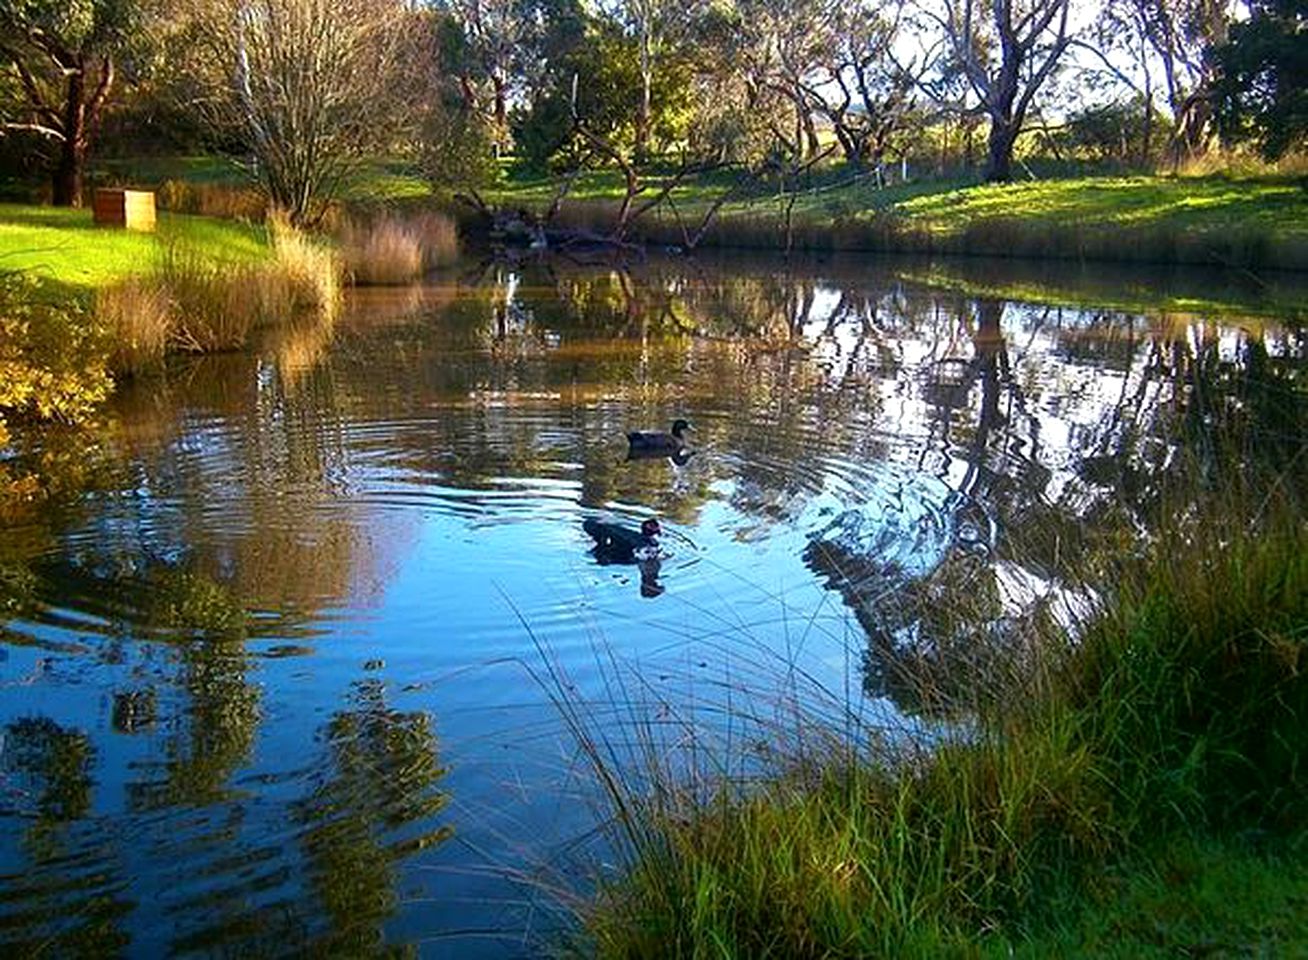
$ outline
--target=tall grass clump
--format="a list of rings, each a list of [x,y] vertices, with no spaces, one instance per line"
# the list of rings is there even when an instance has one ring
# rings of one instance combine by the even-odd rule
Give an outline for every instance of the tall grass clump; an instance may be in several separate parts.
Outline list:
[[[258,271],[217,262],[196,251],[180,245],[172,245],[165,250],[160,260],[156,277],[162,295],[167,297],[170,316],[168,342],[171,347],[183,352],[205,353],[235,350],[244,345],[251,330],[259,320],[264,306],[264,292],[261,284],[254,282]]]
[[[166,289],[158,282],[145,278],[130,278],[122,283],[101,289],[96,296],[96,313],[109,332],[112,349],[109,363],[113,370],[131,375],[137,374],[161,361],[168,346],[172,322],[170,303]]]
[[[236,219],[257,223],[263,221],[268,212],[268,201],[261,191],[254,188],[217,183],[190,182],[178,179],[166,179],[157,188],[158,203],[161,209],[177,213],[183,213],[227,219]]]
[[[287,309],[273,313],[269,320],[289,319],[289,312],[311,310],[324,317],[334,317],[341,295],[341,266],[338,256],[330,247],[291,225],[283,214],[269,216],[268,223],[273,254],[272,262],[261,270],[261,282],[265,287],[271,303]]]
[[[206,353],[239,349],[246,344],[254,328],[302,323],[309,317],[316,326],[331,325],[340,303],[340,260],[330,248],[289,225],[282,217],[269,217],[270,257],[259,263],[234,263],[217,259],[195,246],[174,242],[163,248],[153,274],[105,289],[97,298],[98,317],[113,335],[112,366],[120,373],[131,375],[159,362],[167,351]]]
[[[417,281],[429,270],[454,262],[459,252],[457,230],[453,220],[439,213],[428,212],[418,215],[404,217],[394,214],[384,214],[370,221],[349,220],[341,230],[340,245],[347,271],[354,283],[362,285],[400,285]]]
[[[1202,506],[1102,587],[1102,608],[1069,637],[1048,623],[1044,656],[1025,678],[1003,675],[1004,696],[979,697],[980,713],[942,738],[896,754],[840,743],[791,761],[760,785],[740,789],[724,780],[716,792],[691,796],[667,781],[637,789],[592,744],[607,735],[569,717],[593,743],[585,750],[607,795],[613,844],[623,856],[620,874],[603,880],[582,918],[598,956],[928,956],[976,950],[987,937],[1015,938],[1039,923],[1055,892],[1087,888],[1104,870],[1166,844],[1249,834],[1302,836],[1308,822],[1308,531],[1299,505],[1287,496],[1266,503]]]

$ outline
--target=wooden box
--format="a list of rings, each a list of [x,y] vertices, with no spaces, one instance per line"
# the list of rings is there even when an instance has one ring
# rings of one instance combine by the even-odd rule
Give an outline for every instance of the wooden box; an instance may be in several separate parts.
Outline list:
[[[155,195],[152,191],[131,190],[116,188],[109,189],[102,188],[94,191],[94,223],[141,231],[154,231],[156,222]]]

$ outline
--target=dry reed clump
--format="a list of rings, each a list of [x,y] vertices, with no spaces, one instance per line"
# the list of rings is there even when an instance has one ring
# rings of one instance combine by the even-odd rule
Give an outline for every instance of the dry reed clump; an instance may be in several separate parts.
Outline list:
[[[141,278],[133,278],[98,292],[95,311],[112,337],[111,368],[122,373],[136,374],[161,361],[168,344],[172,318],[167,291],[158,282]]]
[[[299,322],[309,315],[317,326],[330,326],[340,301],[340,267],[335,253],[289,225],[283,218],[270,218],[272,258],[258,264],[232,264],[183,245],[173,244],[165,249],[152,276],[127,281],[100,294],[97,305],[101,321],[114,336],[113,369],[132,375],[159,361],[167,350],[200,353],[234,350],[244,346],[255,327]]]
[[[181,352],[207,353],[236,349],[244,345],[251,329],[264,314],[263,284],[256,282],[257,268],[232,268],[177,246],[169,248],[162,259],[156,281],[168,297],[170,309],[168,344]]]
[[[369,222],[348,221],[340,232],[340,243],[347,270],[355,283],[361,285],[400,285],[418,280],[426,271],[452,262],[457,258],[459,250],[457,230],[453,220],[439,213],[428,212],[414,216],[404,217],[388,214]]]
[[[290,314],[302,310],[312,310],[325,317],[334,317],[340,298],[340,262],[335,252],[292,226],[283,214],[271,214],[268,221],[273,257],[272,263],[262,269],[260,284],[266,295],[264,318],[270,321],[288,319]]]
[[[160,208],[171,212],[201,215],[224,219],[235,219],[257,222],[263,221],[268,212],[267,200],[261,192],[251,187],[243,187],[213,183],[192,183],[170,178],[159,185],[157,195]]]

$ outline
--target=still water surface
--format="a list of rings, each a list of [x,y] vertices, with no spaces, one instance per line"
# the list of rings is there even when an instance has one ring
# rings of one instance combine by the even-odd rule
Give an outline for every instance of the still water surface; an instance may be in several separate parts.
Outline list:
[[[534,956],[562,922],[552,889],[582,890],[606,855],[593,836],[595,793],[550,696],[563,691],[601,731],[617,731],[637,714],[716,734],[734,774],[753,767],[802,708],[859,737],[929,732],[935,711],[905,679],[907,663],[949,677],[1042,603],[1056,617],[1083,588],[1073,573],[1167,520],[1157,481],[1183,456],[1204,455],[1207,426],[1235,412],[1257,430],[1260,454],[1291,457],[1302,444],[1304,335],[1278,323],[1051,307],[937,292],[858,262],[826,265],[651,263],[629,273],[570,265],[479,268],[417,289],[355,292],[335,330],[282,330],[249,353],[178,361],[161,377],[121,390],[96,432],[25,438],[22,457],[73,476],[63,497],[0,528],[0,946],[64,955],[275,955],[304,951],[367,955],[395,949],[435,956]],[[664,526],[658,563],[601,564],[582,523],[590,517],[635,527],[652,515]],[[681,415],[695,424],[688,460],[628,460],[624,430],[662,428]]]

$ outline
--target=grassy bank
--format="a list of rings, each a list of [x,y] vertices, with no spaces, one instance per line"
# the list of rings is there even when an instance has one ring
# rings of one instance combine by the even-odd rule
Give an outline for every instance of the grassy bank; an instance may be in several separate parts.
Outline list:
[[[703,239],[701,246],[824,251],[870,251],[1213,266],[1253,269],[1308,270],[1308,191],[1291,176],[1152,176],[1052,177],[1003,185],[983,185],[973,181],[925,179],[878,188],[871,178],[835,165],[805,176],[782,193],[775,183],[758,183],[733,196]],[[206,157],[158,157],[106,162],[100,176],[111,181],[173,186],[180,199],[178,208],[221,212],[244,180],[233,163]],[[716,172],[688,180],[671,193],[672,204],[642,218],[635,234],[656,245],[681,245],[716,198],[735,184],[734,173]],[[432,186],[402,161],[377,161],[364,167],[346,184],[341,200],[347,209],[382,205],[423,208],[437,203]],[[559,223],[604,232],[612,225],[622,193],[622,179],[616,170],[595,170],[575,179]],[[508,163],[500,182],[482,192],[490,202],[505,207],[544,210],[554,198],[559,180],[526,172]],[[649,177],[646,197],[661,185],[658,175]],[[202,194],[215,190],[212,210]],[[469,209],[453,210],[473,224]]]
[[[1308,193],[1295,180],[1139,176],[1042,180],[1003,185],[983,185],[927,180],[879,189],[867,178],[828,178],[784,196],[773,190],[726,203],[701,245],[777,249],[787,244],[786,219],[791,219],[789,242],[794,250],[851,250],[1152,263],[1184,263],[1249,268],[1308,269]],[[716,196],[727,187],[718,178],[674,190],[675,213],[665,208],[640,220],[636,233],[649,243],[681,244]],[[580,180],[563,212],[563,224],[601,230],[613,222],[621,190],[618,177],[600,173]],[[499,204],[543,209],[554,194],[549,180],[513,180],[493,194]]]
[[[256,327],[295,322],[307,316],[317,325],[330,324],[338,301],[341,269],[336,253],[278,220],[262,226],[190,216],[165,216],[157,235],[94,228],[88,211],[0,205],[0,446],[7,445],[15,424],[55,421],[74,425],[90,420],[118,380],[156,366],[167,352],[207,352],[242,348]],[[39,470],[28,470],[15,461],[0,463],[0,502],[38,498],[44,493]]]
[[[1308,933],[1299,921],[1308,873],[1308,704],[1308,539],[1300,512],[1281,505],[1251,525],[1221,513],[1165,538],[1140,567],[1123,560],[1104,608],[1070,644],[1045,626],[1036,658],[977,697],[977,722],[928,753],[894,761],[839,745],[795,759],[762,787],[688,796],[666,781],[651,794],[626,790],[611,768],[600,772],[612,800],[615,841],[626,856],[621,876],[605,883],[585,920],[600,955],[761,957],[997,955],[1094,955],[1115,938],[1124,957],[1223,942],[1232,953],[1296,954],[1308,948]],[[1266,897],[1220,895],[1217,884],[1257,883]],[[1223,906],[1200,920],[1195,909],[1217,897]]]
[[[161,214],[157,233],[144,233],[96,227],[90,211],[28,205],[0,204],[0,271],[20,271],[82,296],[118,281],[150,272],[169,245],[184,245],[218,264],[245,265],[267,259],[271,253],[263,227],[237,221],[166,213]]]

